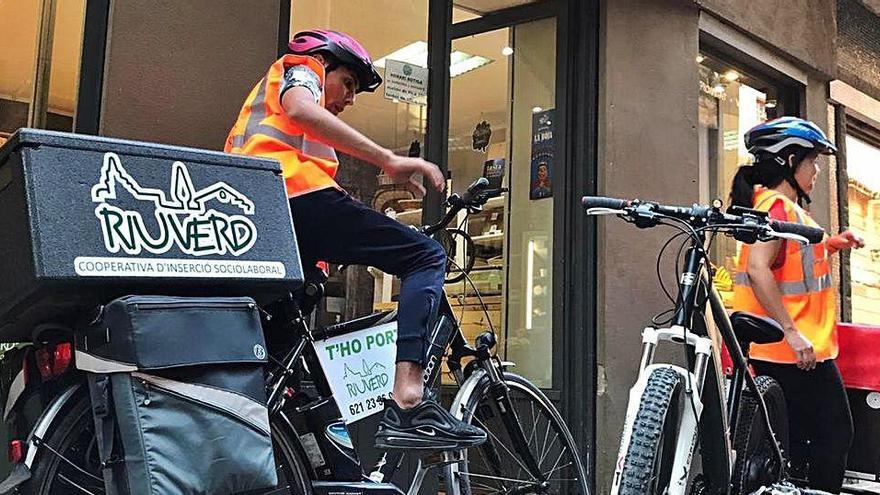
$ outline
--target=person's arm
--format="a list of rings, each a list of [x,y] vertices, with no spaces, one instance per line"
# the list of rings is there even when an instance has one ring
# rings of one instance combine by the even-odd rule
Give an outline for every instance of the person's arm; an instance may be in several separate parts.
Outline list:
[[[315,101],[313,93],[305,87],[293,87],[284,92],[282,99],[282,106],[287,116],[297,124],[304,132],[339,151],[374,165],[397,180],[406,181],[415,173],[422,173],[439,192],[445,187],[444,177],[437,166],[423,159],[400,156],[374,142],[347,124]]]
[[[772,272],[771,267],[777,256],[783,244],[779,239],[774,241],[756,243],[750,248],[747,264],[747,272],[755,297],[767,312],[767,314],[781,325],[785,333],[786,341],[795,352],[798,358],[797,366],[802,369],[813,369],[816,364],[816,358],[812,344],[797,328],[791,316],[786,309],[783,303],[782,294]]]

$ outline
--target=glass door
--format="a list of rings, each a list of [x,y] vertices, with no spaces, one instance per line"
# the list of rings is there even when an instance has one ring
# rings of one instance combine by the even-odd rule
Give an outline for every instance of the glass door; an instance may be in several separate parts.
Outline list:
[[[462,329],[470,342],[482,331],[494,326],[498,336],[498,355],[517,363],[517,371],[546,389],[552,387],[553,339],[553,261],[554,191],[560,188],[554,180],[554,170],[561,166],[556,156],[554,107],[556,99],[556,18],[546,18],[458,38],[452,41],[450,58],[448,154],[449,191],[461,191],[478,177],[487,177],[492,187],[504,187],[508,192],[489,202],[484,209],[459,226],[471,236],[474,242],[473,255],[476,259],[470,279],[447,285],[450,301],[462,321]],[[453,9],[453,19],[472,19],[473,12]],[[481,294],[488,311],[484,311],[475,290]]]

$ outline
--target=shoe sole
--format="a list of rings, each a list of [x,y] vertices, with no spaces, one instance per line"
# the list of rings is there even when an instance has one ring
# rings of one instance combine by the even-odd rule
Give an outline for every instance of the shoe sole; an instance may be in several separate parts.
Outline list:
[[[395,433],[377,434],[375,441],[375,448],[382,450],[405,450],[428,451],[450,451],[461,450],[481,445],[486,441],[486,437],[479,438],[471,440],[455,440],[439,438],[427,438],[422,435],[415,435],[402,432],[393,432]]]

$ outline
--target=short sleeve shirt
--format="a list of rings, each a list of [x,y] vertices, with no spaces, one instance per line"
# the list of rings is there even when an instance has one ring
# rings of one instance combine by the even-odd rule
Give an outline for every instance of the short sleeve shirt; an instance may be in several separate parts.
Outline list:
[[[781,221],[787,221],[788,219],[784,204],[784,202],[780,199],[776,199],[768,211],[768,213],[770,218]],[[777,257],[771,267],[772,269],[776,269],[780,268],[784,265],[786,257],[786,248],[784,240],[781,247],[779,250]]]
[[[283,97],[284,93],[288,90],[294,87],[303,87],[309,90],[313,94],[316,103],[320,102],[322,91],[322,85],[319,75],[306,65],[296,65],[287,69],[283,79],[279,97]]]

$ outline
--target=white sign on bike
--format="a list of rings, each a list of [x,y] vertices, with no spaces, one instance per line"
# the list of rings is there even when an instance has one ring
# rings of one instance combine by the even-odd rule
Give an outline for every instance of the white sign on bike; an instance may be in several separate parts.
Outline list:
[[[383,410],[382,398],[390,397],[393,387],[396,353],[397,323],[392,322],[345,335],[315,342],[316,351],[344,421],[349,424]]]

